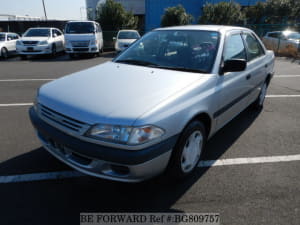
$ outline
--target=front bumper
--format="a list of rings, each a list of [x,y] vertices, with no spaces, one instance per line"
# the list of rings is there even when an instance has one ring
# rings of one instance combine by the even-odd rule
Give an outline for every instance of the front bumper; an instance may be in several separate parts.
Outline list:
[[[42,46],[37,45],[35,46],[17,46],[17,53],[20,55],[34,55],[51,54],[52,52],[52,50],[50,45]]]
[[[80,171],[86,174],[102,178],[126,182],[139,182],[150,178],[163,172],[167,166],[171,155],[172,150],[177,140],[177,136],[174,136],[162,142],[141,150],[126,150],[107,147],[84,141],[69,135],[55,128],[39,118],[33,107],[29,111],[31,121],[37,132],[39,138],[46,149],[57,158],[75,169]]]
[[[68,46],[65,48],[65,52],[69,54],[73,54],[90,53],[98,53],[99,51],[99,47],[95,45],[91,45],[93,46],[82,47],[78,47]]]

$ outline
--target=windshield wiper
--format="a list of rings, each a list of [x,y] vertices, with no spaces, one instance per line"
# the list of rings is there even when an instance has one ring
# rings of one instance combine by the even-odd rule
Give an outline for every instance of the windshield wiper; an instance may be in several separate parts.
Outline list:
[[[150,67],[164,69],[174,70],[187,72],[204,73],[208,73],[207,71],[196,69],[188,68],[184,67],[180,67],[164,66],[156,64],[155,63],[141,60],[125,59],[124,60],[120,60],[114,61],[120,63],[125,63],[135,65],[149,66]]]
[[[201,70],[197,69],[188,68],[184,67],[179,67],[165,66],[161,66],[157,65],[153,67],[157,68],[164,69],[174,70],[188,72],[203,73],[208,73],[208,71]]]
[[[135,65],[151,66],[155,67],[159,65],[156,64],[151,62],[140,60],[129,59],[125,59],[123,60],[116,60],[115,62],[119,63],[123,63]]]

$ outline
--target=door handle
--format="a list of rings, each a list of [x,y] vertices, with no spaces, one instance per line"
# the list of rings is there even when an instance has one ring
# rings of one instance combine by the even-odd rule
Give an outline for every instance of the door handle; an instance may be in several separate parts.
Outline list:
[[[268,66],[268,64],[265,64],[265,68],[269,67]]]
[[[247,81],[248,80],[251,78],[251,74],[248,74],[246,77]]]

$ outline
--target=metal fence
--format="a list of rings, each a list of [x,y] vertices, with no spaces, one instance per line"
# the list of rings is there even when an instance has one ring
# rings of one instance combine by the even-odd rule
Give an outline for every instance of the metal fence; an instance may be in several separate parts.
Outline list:
[[[265,35],[267,32],[276,31],[291,30],[300,32],[300,23],[295,23],[297,24],[251,24],[241,25],[250,29],[251,29],[256,32],[257,35],[261,37]]]

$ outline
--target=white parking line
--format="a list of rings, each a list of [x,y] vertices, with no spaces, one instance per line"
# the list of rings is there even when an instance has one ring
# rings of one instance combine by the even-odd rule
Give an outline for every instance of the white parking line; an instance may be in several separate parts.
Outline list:
[[[300,77],[300,75],[274,75],[274,78],[283,78],[296,77]]]
[[[19,106],[30,106],[34,104],[32,103],[13,103],[9,104],[0,104],[0,107],[4,107]],[[292,98],[296,97],[300,97],[300,95],[266,95],[266,98],[287,98],[291,97]]]
[[[198,167],[205,167],[224,166],[235,165],[248,164],[271,163],[285,162],[296,161],[300,161],[300,154],[296,155],[274,156],[263,157],[241,158],[224,159],[216,160],[205,160],[199,162]],[[10,183],[27,182],[34,181],[49,180],[53,180],[71,178],[81,177],[86,175],[76,171],[56,171],[54,172],[35,173],[27,174],[20,174],[16,175],[0,176],[0,183],[4,184],[5,183]]]
[[[274,156],[262,157],[242,158],[224,159],[216,160],[212,160],[200,161],[198,165],[198,167],[204,167],[221,166],[232,165],[249,164],[268,163],[282,162],[295,161],[300,161],[300,154],[298,154],[296,155]]]
[[[3,79],[1,80],[0,81],[1,82],[17,82],[32,81],[51,81],[56,79]]]
[[[284,98],[293,97],[291,98],[296,97],[300,97],[300,95],[266,95],[266,98]]]
[[[14,103],[10,104],[0,104],[0,107],[4,107],[19,106],[31,106],[34,104],[32,103]]]

